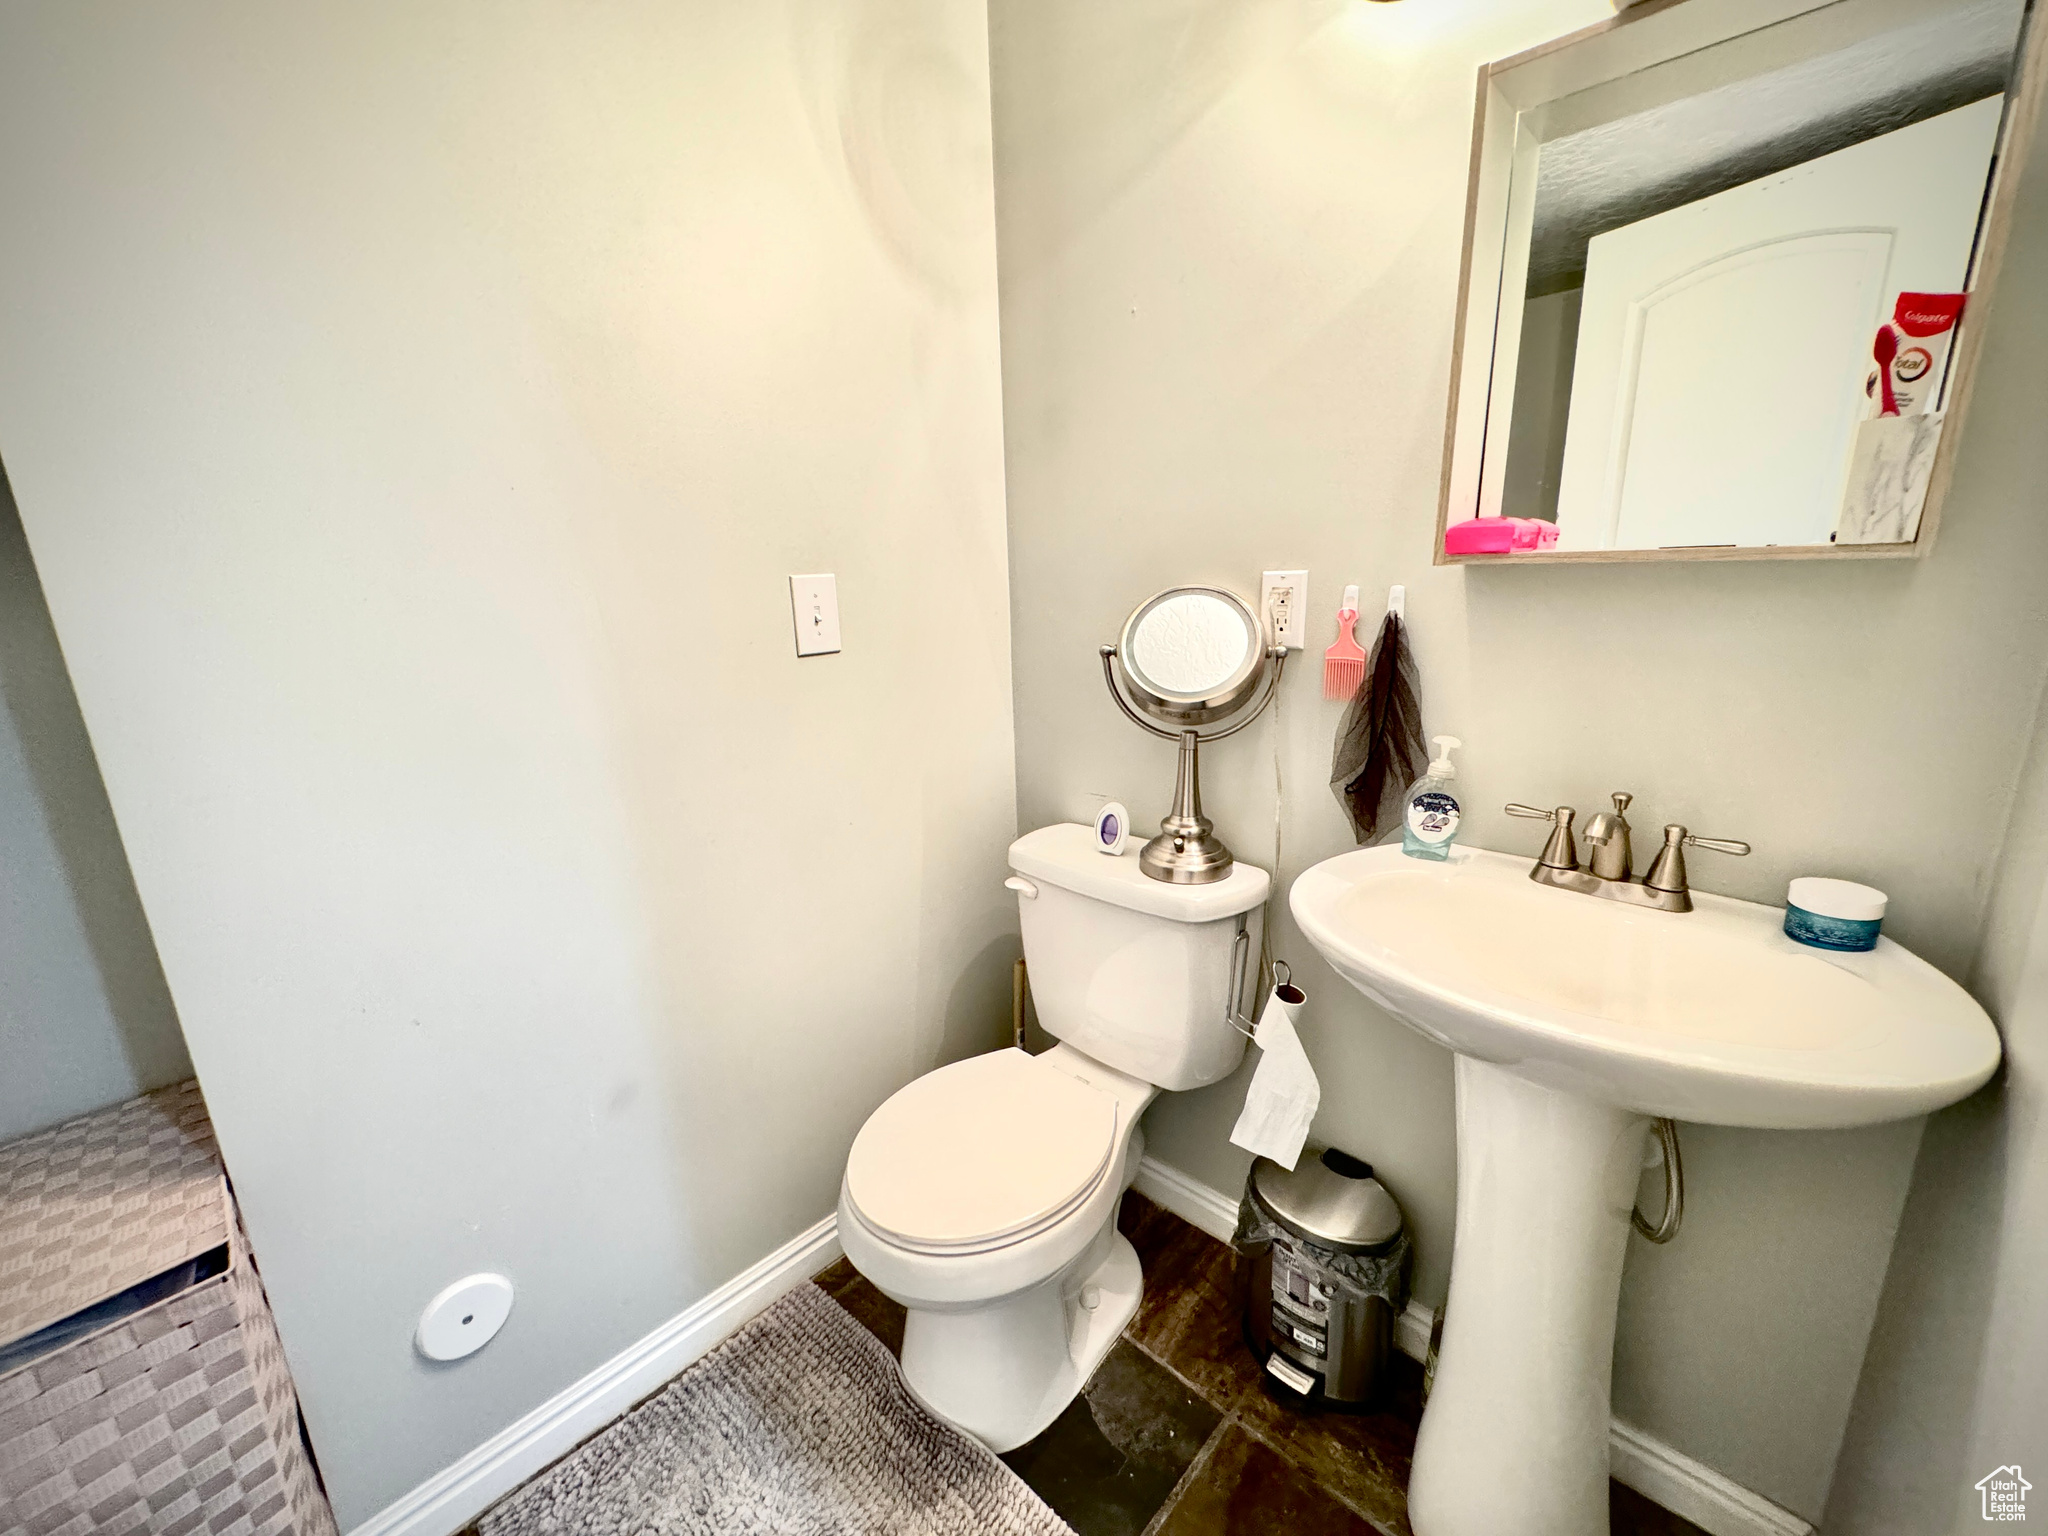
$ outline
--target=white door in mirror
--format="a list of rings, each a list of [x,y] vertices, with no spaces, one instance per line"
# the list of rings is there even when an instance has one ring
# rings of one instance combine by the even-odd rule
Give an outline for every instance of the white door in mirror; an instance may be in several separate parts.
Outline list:
[[[421,1354],[434,1361],[458,1360],[479,1350],[497,1334],[511,1312],[515,1293],[511,1282],[500,1274],[482,1273],[459,1279],[436,1295],[423,1312],[416,1333],[415,1344]]]
[[[1870,410],[1865,394],[1875,333],[1901,290],[1946,294],[1964,286],[1988,166],[2001,119],[2001,98],[1995,96],[1593,237],[1588,248],[1557,507],[1560,549],[1633,549],[1699,546],[1825,545],[1835,527],[1857,424]]]

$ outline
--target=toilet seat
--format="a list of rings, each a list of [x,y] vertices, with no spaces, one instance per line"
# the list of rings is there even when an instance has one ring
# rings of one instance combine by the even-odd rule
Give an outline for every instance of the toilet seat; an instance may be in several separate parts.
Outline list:
[[[1056,1224],[1088,1199],[1117,1165],[1122,1117],[1118,1097],[1012,1048],[941,1067],[900,1090],[874,1112],[856,1138],[847,1163],[845,1191],[854,1212],[879,1238],[914,1252],[961,1255],[985,1252],[1022,1241]]]

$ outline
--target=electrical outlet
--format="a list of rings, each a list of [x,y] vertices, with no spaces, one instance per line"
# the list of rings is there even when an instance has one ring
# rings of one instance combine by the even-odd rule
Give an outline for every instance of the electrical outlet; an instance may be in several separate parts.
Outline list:
[[[1274,643],[1296,651],[1307,647],[1308,622],[1307,611],[1308,570],[1269,570],[1262,574],[1259,615],[1272,626]]]

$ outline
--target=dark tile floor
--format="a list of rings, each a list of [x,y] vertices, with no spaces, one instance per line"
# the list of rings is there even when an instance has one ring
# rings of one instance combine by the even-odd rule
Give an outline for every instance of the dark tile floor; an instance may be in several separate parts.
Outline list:
[[[1127,1340],[1119,1340],[1079,1397],[1046,1432],[1003,1458],[1072,1525],[1092,1536],[1140,1536],[1223,1423],[1223,1416]]]
[[[1405,1487],[1421,1405],[1420,1366],[1398,1355],[1386,1408],[1372,1413],[1301,1413],[1270,1398],[1240,1330],[1234,1259],[1228,1247],[1134,1193],[1126,1196],[1119,1225],[1139,1253],[1147,1281],[1140,1309],[1085,1391],[1044,1435],[1003,1458],[1082,1536],[1406,1536]],[[896,1353],[901,1351],[903,1312],[842,1261],[818,1276],[818,1283]],[[1616,1483],[1611,1495],[1612,1536],[1705,1536],[1695,1527]]]

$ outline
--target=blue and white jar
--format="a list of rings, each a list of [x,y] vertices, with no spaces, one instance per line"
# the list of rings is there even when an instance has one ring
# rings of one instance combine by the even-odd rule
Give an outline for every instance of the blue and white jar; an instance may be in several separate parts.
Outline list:
[[[1888,899],[1885,893],[1865,885],[1832,878],[1804,877],[1791,880],[1783,932],[1796,941],[1816,947],[1841,951],[1870,951],[1876,946]]]

